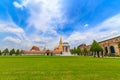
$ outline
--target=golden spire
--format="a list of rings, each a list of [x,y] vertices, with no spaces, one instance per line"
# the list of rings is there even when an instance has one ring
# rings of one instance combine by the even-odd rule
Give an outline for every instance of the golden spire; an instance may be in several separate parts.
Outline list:
[[[62,50],[62,37],[60,37],[59,46],[59,50],[63,51]]]
[[[60,37],[59,45],[60,44],[62,44],[62,37]]]

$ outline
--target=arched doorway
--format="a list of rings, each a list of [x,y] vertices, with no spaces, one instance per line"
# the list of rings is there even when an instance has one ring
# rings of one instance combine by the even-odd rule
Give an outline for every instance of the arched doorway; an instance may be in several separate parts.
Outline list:
[[[50,51],[48,49],[46,52],[47,56],[51,55],[50,54]]]
[[[110,48],[111,54],[115,54],[115,50],[114,46],[110,46]]]
[[[109,48],[105,47],[105,55],[108,55],[108,49]]]

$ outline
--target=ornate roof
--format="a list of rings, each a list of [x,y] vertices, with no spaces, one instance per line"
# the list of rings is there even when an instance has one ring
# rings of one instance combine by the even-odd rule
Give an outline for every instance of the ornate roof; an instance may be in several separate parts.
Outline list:
[[[29,50],[32,51],[40,51],[39,47],[35,46],[34,46]]]

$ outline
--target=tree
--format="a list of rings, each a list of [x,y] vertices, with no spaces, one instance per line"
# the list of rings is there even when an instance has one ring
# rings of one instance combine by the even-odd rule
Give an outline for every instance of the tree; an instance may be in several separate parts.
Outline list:
[[[119,53],[120,55],[120,40],[118,43]]]
[[[78,55],[82,55],[82,52],[80,48],[81,47],[77,47],[77,51],[76,51]]]
[[[103,48],[99,45],[99,43],[94,40],[91,46],[90,51],[93,52],[95,58],[97,52],[97,56],[100,57],[100,56],[99,52],[103,52]]]
[[[73,50],[74,54],[77,54],[77,50],[75,46]]]
[[[83,48],[85,49],[83,50],[84,52],[85,57],[88,53],[87,48]]]
[[[95,46],[96,45],[94,40],[90,48],[90,50],[93,54],[94,57],[96,57]]]
[[[7,47],[5,50],[4,49],[2,53],[5,55],[9,55],[9,51]]]
[[[72,49],[70,49],[71,54],[74,54],[74,50]]]
[[[2,55],[2,51],[0,49],[0,55]]]
[[[15,52],[14,48],[10,51],[10,55],[16,54],[15,53]]]
[[[15,53],[15,55],[20,55],[20,50],[18,48]]]

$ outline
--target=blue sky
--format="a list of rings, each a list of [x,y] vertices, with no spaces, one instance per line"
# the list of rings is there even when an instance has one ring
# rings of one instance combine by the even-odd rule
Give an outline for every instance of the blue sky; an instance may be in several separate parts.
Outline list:
[[[46,46],[48,48],[52,49],[58,45],[59,37],[61,36],[63,37],[63,41],[68,42],[70,43],[71,47],[72,47],[76,46],[82,43],[91,44],[91,43],[94,39],[98,41],[100,41],[120,35],[120,4],[119,6],[120,0],[33,0],[4,0],[0,2],[0,40],[1,44],[0,45],[0,49],[9,48],[13,48],[28,49],[34,45],[39,46],[41,49]]]

